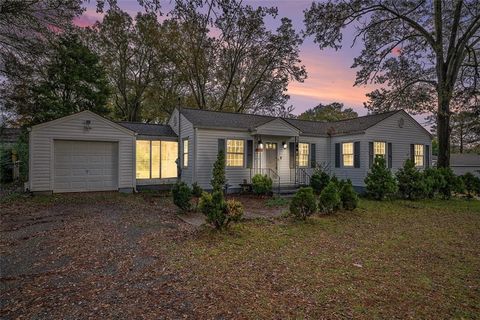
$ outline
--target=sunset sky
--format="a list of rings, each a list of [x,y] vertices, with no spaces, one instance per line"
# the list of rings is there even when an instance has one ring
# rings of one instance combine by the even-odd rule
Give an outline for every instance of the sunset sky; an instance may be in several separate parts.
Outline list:
[[[291,97],[289,103],[295,107],[294,113],[298,114],[309,108],[313,107],[319,103],[342,102],[348,107],[353,107],[361,116],[367,112],[362,105],[366,100],[365,93],[370,92],[373,87],[353,87],[355,76],[355,70],[350,68],[353,62],[353,58],[359,54],[362,48],[361,42],[351,48],[353,29],[349,29],[344,34],[343,48],[338,51],[329,49],[321,51],[311,38],[306,38],[301,48],[300,57],[308,72],[308,77],[304,83],[290,83],[288,93]],[[304,29],[303,18],[303,11],[310,7],[312,0],[244,0],[244,3],[252,5],[274,6],[278,7],[279,14],[276,20],[267,20],[268,26],[274,29],[278,26],[281,17],[287,17],[292,20],[297,31]],[[83,15],[75,21],[78,26],[87,26],[102,18],[102,14],[96,12],[96,2],[92,1]],[[133,15],[143,10],[138,4],[137,0],[118,0],[119,7]]]

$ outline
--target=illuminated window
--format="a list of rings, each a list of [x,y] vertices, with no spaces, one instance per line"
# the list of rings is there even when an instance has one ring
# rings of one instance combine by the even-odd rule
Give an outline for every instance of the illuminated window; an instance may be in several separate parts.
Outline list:
[[[148,179],[171,178],[177,177],[176,161],[178,150],[178,143],[169,141],[160,141],[138,140],[136,143],[136,179]]]
[[[243,167],[244,161],[244,140],[227,140],[226,165],[232,167]]]
[[[386,155],[386,143],[384,142],[375,142],[373,143],[374,155],[374,159],[377,157],[381,157],[385,159]]]
[[[414,148],[414,156],[415,166],[418,167],[422,167],[424,164],[424,146],[422,145],[415,145]]]
[[[297,163],[298,166],[301,167],[308,167],[309,151],[309,144],[307,143],[298,143]]]
[[[178,143],[170,141],[161,141],[161,178],[177,178],[177,165],[176,160],[178,156]]]
[[[189,142],[188,138],[187,138],[183,140],[183,167],[186,168],[188,167],[189,163]]]
[[[346,167],[353,167],[354,163],[354,160],[353,143],[343,143],[342,146],[343,166]]]

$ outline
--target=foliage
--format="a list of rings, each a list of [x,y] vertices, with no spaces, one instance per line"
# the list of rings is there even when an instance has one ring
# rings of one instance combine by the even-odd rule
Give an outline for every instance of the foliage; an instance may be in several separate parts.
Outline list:
[[[195,206],[195,210],[199,209],[198,208],[199,202],[199,200],[203,192],[203,189],[199,186],[197,182],[196,182],[192,184],[192,196],[196,198]]]
[[[224,187],[227,182],[225,175],[225,152],[222,150],[220,150],[217,155],[217,158],[213,166],[211,184],[214,191],[219,191],[223,190]]]
[[[386,162],[384,158],[380,157],[376,157],[374,162],[364,181],[365,181],[367,194],[374,199],[379,200],[393,196],[397,190],[397,185],[394,177],[391,172],[386,166]]]
[[[319,195],[323,189],[327,186],[330,180],[329,176],[325,171],[321,170],[315,170],[315,172],[311,175],[310,180],[310,186],[314,191],[316,195]]]
[[[480,195],[480,178],[476,177],[472,174],[472,173],[468,172],[463,175],[459,177],[462,181],[464,186],[465,191],[468,197],[472,198],[475,194]]]
[[[270,208],[271,207],[282,207],[286,206],[290,202],[287,198],[279,197],[271,197],[273,198],[269,198],[265,203],[265,206]]]
[[[2,145],[0,145],[0,181],[1,183],[5,183],[12,182],[13,180],[13,173],[12,152],[12,148],[10,147],[6,147]]]
[[[321,193],[319,199],[319,206],[321,211],[327,213],[331,213],[341,208],[342,206],[342,201],[337,184],[334,181],[330,181],[328,185],[324,189]],[[351,200],[350,198],[345,200]]]
[[[354,40],[363,39],[365,46],[360,55],[354,59],[353,67],[358,68],[355,85],[362,85],[374,82],[380,87],[369,94],[368,109],[376,112],[404,108],[416,113],[435,112],[437,117],[439,150],[438,165],[442,167],[449,167],[450,119],[452,101],[472,101],[471,105],[478,106],[478,92],[480,84],[477,80],[479,69],[478,57],[480,53],[478,42],[478,32],[480,28],[480,13],[477,0],[451,1],[373,1],[351,0],[339,1],[330,0],[322,2],[313,2],[310,8],[305,13],[306,34],[314,36],[314,40],[321,49],[330,48],[339,49],[342,45],[342,31],[355,24],[357,28]]]
[[[192,191],[190,187],[184,182],[178,182],[173,186],[172,191],[173,201],[175,205],[179,207],[182,211],[187,211],[191,209],[191,205]]]
[[[241,202],[233,199],[230,199],[226,201],[226,215],[228,220],[227,224],[231,222],[237,222],[241,220],[243,216],[244,212],[244,210],[243,206]]]
[[[450,199],[453,191],[461,192],[463,188],[461,179],[458,179],[455,175],[450,167],[446,168],[439,168],[437,169],[439,173],[442,177],[442,182],[439,186],[438,190],[441,196],[445,199]]]
[[[313,214],[317,211],[317,205],[316,201],[315,196],[311,187],[305,187],[299,189],[292,198],[290,204],[290,213],[294,219],[301,220],[305,220],[309,216]]]
[[[350,180],[347,180],[347,181],[343,183],[341,188],[339,189],[341,201],[342,203],[342,208],[348,210],[353,210],[358,207],[359,198],[357,193],[356,193]]]
[[[325,105],[321,103],[315,107],[307,110],[300,114],[298,118],[303,120],[322,121],[335,121],[347,119],[354,118],[358,117],[358,113],[351,108],[344,108],[343,103],[333,102],[333,103]]]
[[[436,168],[428,168],[423,171],[424,179],[426,196],[429,198],[433,198],[438,194],[439,194],[441,189],[442,189],[446,182],[443,173],[442,175],[442,171]]]
[[[413,200],[420,199],[424,198],[426,194],[426,187],[424,179],[424,175],[416,168],[414,163],[411,159],[407,159],[404,164],[403,168],[401,168],[396,172],[396,176],[398,183],[398,189],[401,196],[405,199]]]
[[[224,197],[222,192],[217,190],[210,193],[212,194],[204,192],[201,197],[199,207],[201,211],[206,217],[207,222],[213,226],[218,230],[226,228],[231,222],[235,222],[240,221],[243,215],[243,207],[241,203],[237,201],[233,200],[225,201]]]
[[[260,195],[264,195],[271,194],[272,190],[273,182],[271,178],[266,175],[257,174],[252,177],[252,189],[255,194]]]

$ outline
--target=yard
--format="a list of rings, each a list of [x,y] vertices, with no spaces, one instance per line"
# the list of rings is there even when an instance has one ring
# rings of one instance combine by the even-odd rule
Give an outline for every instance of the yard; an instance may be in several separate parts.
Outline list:
[[[0,204],[1,219],[0,260],[1,275],[0,312],[3,318],[192,318],[308,318],[312,319],[327,318],[480,318],[480,201],[466,201],[462,200],[409,202],[405,201],[383,202],[361,201],[360,208],[353,212],[313,218],[304,223],[295,223],[283,218],[271,218],[269,213],[275,209],[281,212],[284,208],[272,208],[263,213],[270,218],[249,220],[219,234],[206,227],[196,228],[181,221],[176,215],[170,199],[152,194],[127,195],[112,193],[96,193],[8,199]],[[247,210],[263,210],[266,200],[247,199]]]

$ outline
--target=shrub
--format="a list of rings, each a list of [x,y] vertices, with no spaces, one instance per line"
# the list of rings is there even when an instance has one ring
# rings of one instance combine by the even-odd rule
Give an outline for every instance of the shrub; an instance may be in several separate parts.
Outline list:
[[[337,185],[334,181],[330,181],[330,182],[324,189],[320,195],[319,200],[319,206],[321,211],[326,213],[330,213],[336,211],[342,207],[342,202],[339,191]]]
[[[353,188],[353,186],[350,180],[347,180],[347,181],[343,183],[341,188],[340,191],[340,196],[342,204],[342,207],[347,210],[354,210],[358,205],[359,198],[358,195]]]
[[[225,175],[225,154],[223,150],[220,150],[217,155],[217,159],[213,165],[212,176],[211,184],[214,191],[221,191],[224,187],[227,182]]]
[[[188,185],[186,183],[182,182],[178,182],[173,186],[172,191],[173,201],[175,205],[179,207],[182,211],[186,211],[190,210],[191,206],[192,191]]]
[[[196,182],[192,184],[192,196],[196,198],[195,209],[196,210],[198,209],[199,199],[201,196],[203,192],[203,189],[199,186],[197,182]]]
[[[436,168],[429,168],[425,169],[423,174],[424,178],[426,197],[430,198],[434,198],[440,191],[445,182],[444,178],[441,172]]]
[[[272,192],[272,188],[273,184],[272,179],[266,175],[257,174],[252,177],[252,189],[255,194],[260,195],[264,195],[269,194]]]
[[[293,218],[297,220],[305,220],[309,216],[313,214],[317,211],[317,206],[315,196],[312,187],[305,187],[299,189],[292,198],[290,205],[290,213]]]
[[[419,170],[415,168],[415,165],[413,161],[409,159],[407,159],[404,164],[403,168],[399,169],[396,174],[396,176],[398,183],[398,187],[400,195],[405,199],[413,200],[418,199],[424,198],[426,194],[426,188],[424,179],[424,175]]]
[[[447,199],[451,198],[452,191],[462,192],[462,181],[456,177],[451,168],[447,167],[448,168],[437,168],[438,174],[442,176],[441,183],[438,187],[439,187],[438,191],[442,198]]]
[[[376,157],[371,169],[368,173],[365,179],[366,189],[368,195],[377,200],[382,200],[387,197],[390,197],[396,193],[397,189],[397,185],[395,179],[390,171],[386,166],[385,158],[380,157]]]
[[[243,216],[244,210],[243,206],[241,202],[233,199],[231,199],[226,201],[226,206],[227,225],[231,222],[236,222],[240,221]]]
[[[310,178],[310,186],[314,191],[315,194],[319,195],[321,192],[326,186],[329,183],[330,179],[329,175],[325,172],[321,170],[316,170],[312,175]]]
[[[480,194],[480,178],[476,177],[472,174],[472,173],[468,172],[463,175],[459,177],[461,179],[463,183],[464,189],[468,197],[471,198],[476,194]]]
[[[210,193],[203,193],[200,199],[199,207],[201,211],[206,217],[207,222],[219,230],[227,227],[232,222],[236,222],[241,220],[244,211],[243,206],[240,202],[235,200],[231,200],[225,201],[222,191],[217,191]]]

